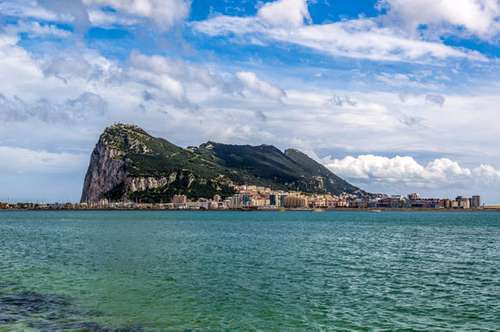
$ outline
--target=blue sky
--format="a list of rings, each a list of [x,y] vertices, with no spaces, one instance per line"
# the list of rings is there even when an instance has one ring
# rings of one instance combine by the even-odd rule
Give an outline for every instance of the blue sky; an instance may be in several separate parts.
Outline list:
[[[209,140],[246,144],[273,144],[282,149],[294,147],[309,153],[336,173],[369,191],[392,193],[420,192],[427,196],[481,195],[490,203],[500,202],[499,74],[500,38],[500,2],[496,0],[378,0],[374,1],[320,0],[276,0],[272,1],[236,0],[189,1],[181,0],[56,0],[22,1],[0,0],[0,76],[4,78],[0,83],[0,200],[78,201],[90,153],[102,129],[115,122],[130,122],[182,146],[197,145]]]

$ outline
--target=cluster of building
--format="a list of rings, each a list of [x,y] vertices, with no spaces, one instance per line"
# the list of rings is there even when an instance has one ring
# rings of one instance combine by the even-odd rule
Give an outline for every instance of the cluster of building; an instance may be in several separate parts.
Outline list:
[[[351,207],[362,208],[375,208],[396,209],[400,208],[405,209],[478,209],[482,208],[481,199],[479,195],[472,196],[471,198],[459,196],[454,199],[440,198],[423,198],[417,193],[412,193],[407,196],[397,195],[378,195],[377,197],[369,199],[358,199],[352,202],[351,203]]]
[[[266,187],[251,185],[244,185],[235,187],[237,194],[224,198],[218,195],[211,198],[202,198],[195,200],[191,200],[185,195],[174,195],[171,201],[167,203],[159,203],[111,202],[104,200],[97,203],[81,203],[77,204],[69,203],[59,204],[18,203],[14,204],[0,203],[0,209],[38,209],[42,210],[87,209],[148,209],[171,210],[256,210],[305,209],[340,209],[344,208],[357,209],[483,209],[480,196],[465,197],[459,196],[454,199],[430,198],[423,198],[417,193],[413,193],[407,196],[378,194],[364,197],[348,194],[337,195],[325,194],[308,194],[296,191],[279,191]]]
[[[84,208],[78,203],[40,203],[26,202],[10,203],[0,202],[0,210],[10,209],[19,210],[71,210]]]
[[[337,195],[325,194],[307,194],[300,192],[294,192],[276,191],[266,187],[252,186],[237,186],[238,193],[223,200],[217,195],[212,199],[201,199],[195,202],[189,201],[185,195],[175,195],[170,207],[174,209],[259,209],[263,210],[270,209],[332,209],[341,208],[364,209],[478,209],[483,208],[480,196],[465,197],[459,196],[454,199],[438,198],[423,198],[417,193],[413,193],[407,196],[397,195],[386,195],[382,194],[364,197],[348,194]]]
[[[238,193],[226,199],[221,204],[223,208],[234,209],[246,209],[250,208],[263,209],[275,209],[277,208],[292,209],[337,208],[349,206],[349,201],[353,200],[356,196],[348,194],[344,194],[339,196],[328,194],[308,194],[298,191],[277,191],[270,188],[251,185],[245,185],[235,187]]]

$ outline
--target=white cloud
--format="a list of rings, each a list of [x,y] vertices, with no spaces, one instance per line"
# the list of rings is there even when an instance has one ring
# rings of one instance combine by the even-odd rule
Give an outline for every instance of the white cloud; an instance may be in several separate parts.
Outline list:
[[[33,82],[38,80],[43,77],[43,73],[28,53],[22,48],[17,45],[18,39],[16,36],[8,35],[0,35],[0,77],[7,78],[0,81],[0,92],[7,94],[20,90],[29,91],[29,85]]]
[[[35,56],[19,45],[16,35],[0,35],[0,77],[10,77],[0,82],[0,92],[4,97],[0,104],[0,146],[17,146],[34,151],[64,151],[70,153],[83,151],[87,157],[101,130],[107,125],[116,121],[136,123],[155,135],[165,137],[180,145],[198,144],[209,139],[231,143],[252,144],[271,143],[283,148],[291,146],[308,151],[318,149],[339,149],[354,154],[378,151],[398,151],[410,155],[416,151],[432,152],[436,155],[457,155],[493,165],[470,169],[471,175],[462,175],[469,179],[478,173],[493,183],[498,176],[500,150],[497,132],[499,97],[496,90],[492,93],[472,89],[467,96],[432,90],[432,94],[441,94],[446,101],[438,111],[426,102],[425,97],[431,91],[413,92],[405,96],[405,103],[400,102],[399,91],[381,92],[370,86],[370,91],[316,85],[300,79],[295,73],[280,74],[277,70],[270,80],[265,67],[239,68],[218,66],[208,63],[193,63],[162,56],[148,56],[133,52],[128,61],[117,62],[83,47]],[[448,176],[460,177],[453,166],[441,163],[435,166],[421,165],[428,172],[439,173],[436,169],[441,167]],[[415,183],[421,183],[421,177],[415,176]]]
[[[433,30],[449,25],[464,28],[468,31],[481,37],[488,38],[496,35],[500,30],[500,3],[496,0],[388,0],[383,0],[379,3],[389,8],[389,17],[398,20],[411,29],[415,29],[421,25],[431,25]]]
[[[36,19],[48,21],[71,21],[71,18],[67,16],[59,14],[54,11],[49,10],[41,6],[35,1],[27,1],[19,0],[17,1],[4,1],[0,2],[0,13],[6,16],[10,16]]]
[[[16,37],[0,35],[0,76],[11,78],[0,82],[0,92],[6,100],[0,114],[1,119],[12,121],[31,119],[54,119],[77,122],[81,128],[98,127],[117,120],[138,122],[148,128],[169,128],[168,135],[177,135],[190,144],[206,139],[222,139],[227,142],[266,143],[265,137],[285,147],[296,140],[300,148],[339,148],[351,151],[441,151],[448,154],[466,153],[483,156],[495,164],[500,154],[496,124],[499,118],[497,106],[500,101],[497,94],[481,94],[465,96],[442,94],[446,101],[438,112],[425,101],[425,93],[406,94],[404,104],[399,97],[399,92],[368,92],[323,88],[306,82],[293,88],[270,83],[263,71],[238,70],[234,73],[209,64],[195,64],[160,56],[148,56],[134,52],[128,61],[120,64],[105,58],[92,51],[79,49],[61,54],[36,59],[18,45]],[[104,111],[93,114],[94,124],[86,124],[85,112],[75,112],[67,104],[86,93],[91,93],[100,97],[107,106]],[[224,124],[230,116],[234,127],[245,126],[245,130],[228,130]],[[175,127],[182,128],[187,123],[193,126],[192,131],[176,131]],[[288,84],[292,81],[284,77],[271,79]],[[255,115],[265,114],[265,124],[260,121],[264,117]]]
[[[392,184],[402,184],[407,186],[436,188],[444,185],[449,186],[453,186],[470,183],[479,183],[486,185],[494,186],[500,184],[500,171],[489,165],[481,165],[472,169],[461,166],[458,162],[445,158],[436,159],[424,165],[417,162],[414,158],[407,156],[398,156],[391,158],[373,155],[361,155],[357,157],[348,156],[342,159],[325,159],[324,162],[327,167],[335,173],[339,175],[355,181],[365,182],[374,182]]]
[[[43,121],[51,123],[58,122],[68,122],[72,123],[78,120],[94,120],[98,117],[103,115],[107,107],[106,102],[98,95],[94,93],[86,92],[76,98],[67,100],[61,104],[54,103],[42,98],[33,103],[28,103],[16,96],[12,98],[8,98],[0,93],[0,119],[4,121],[21,121],[37,119]]]
[[[122,26],[130,26],[138,24],[139,22],[137,19],[112,12],[109,12],[97,9],[90,9],[88,12],[90,22],[93,26],[108,27],[117,25]]]
[[[38,151],[24,148],[4,146],[0,146],[0,170],[4,172],[12,172],[17,174],[30,173],[42,173],[63,174],[78,171],[82,168],[82,165],[88,161],[88,156],[84,154],[58,153],[43,151]]]
[[[129,71],[129,75],[134,77],[136,80],[152,87],[158,88],[161,92],[166,93],[177,101],[181,102],[186,100],[186,93],[183,84],[177,80],[166,74],[158,74],[151,71],[138,68],[130,68]]]
[[[84,4],[91,7],[108,6],[127,14],[139,17],[147,18],[153,20],[156,25],[162,29],[169,29],[169,28],[185,19],[189,13],[190,7],[190,2],[183,0],[83,0]],[[93,17],[95,22],[103,21],[102,15],[96,17],[96,13],[94,12]],[[109,17],[105,19],[109,21]]]
[[[3,15],[21,18],[25,20],[37,20],[43,22],[51,22],[68,23],[73,25],[76,33],[84,33],[90,25],[107,27],[117,25],[126,26],[137,25],[150,20],[161,30],[168,30],[185,19],[189,15],[191,0],[73,0],[69,1],[49,0],[40,0],[36,1],[26,0],[5,0],[0,2],[0,11]],[[109,7],[115,10],[110,12]]]
[[[280,99],[285,97],[286,93],[281,89],[269,83],[258,78],[256,74],[252,72],[237,72],[236,75],[238,79],[242,82],[245,88],[256,93],[266,96],[272,99],[280,100]]]
[[[245,95],[251,93],[254,99],[258,97],[270,100],[280,100],[286,96],[285,90],[260,78],[253,72],[244,71],[233,73],[216,72],[207,67],[196,65],[162,56],[147,56],[136,52],[130,56],[130,66],[127,71],[127,79],[147,85],[149,89],[147,95],[149,99],[165,100],[168,95],[175,100],[177,106],[192,108],[198,108],[198,103],[202,103],[211,98],[222,100],[226,98],[236,98],[240,99]]]
[[[281,27],[299,27],[303,25],[305,21],[311,21],[306,0],[278,0],[278,1],[266,3],[259,10],[257,15],[264,21],[271,25]]]
[[[5,28],[6,32],[14,34],[25,33],[33,37],[49,37],[66,38],[72,35],[70,31],[58,28],[55,24],[45,24],[35,21],[21,21],[14,25],[10,25]]]
[[[0,34],[0,50],[3,49],[7,49],[7,47],[11,47],[16,45],[18,41],[18,37],[16,35],[8,34]]]
[[[400,30],[383,26],[373,19],[358,19],[327,24],[297,25],[287,25],[283,26],[271,25],[259,16],[253,17],[232,17],[223,15],[193,24],[194,30],[211,36],[230,35],[237,35],[245,41],[251,43],[257,40],[263,43],[276,42],[291,43],[333,56],[340,56],[364,59],[390,61],[414,61],[419,62],[431,59],[466,58],[477,60],[485,60],[478,52],[467,51],[451,47],[438,42],[425,41],[412,37]]]

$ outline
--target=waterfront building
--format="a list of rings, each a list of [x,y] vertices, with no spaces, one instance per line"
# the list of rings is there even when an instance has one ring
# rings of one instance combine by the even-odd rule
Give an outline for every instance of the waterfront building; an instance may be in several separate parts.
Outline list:
[[[184,209],[188,207],[188,203],[189,203],[186,195],[174,195],[171,201],[175,209]]]
[[[458,208],[463,209],[470,209],[471,205],[470,202],[472,201],[468,198],[460,196],[457,196],[456,199],[458,207]]]
[[[368,200],[361,198],[357,198],[359,199],[352,199],[348,200],[347,207],[354,208],[368,208]]]
[[[481,206],[481,199],[479,195],[473,195],[471,199],[471,208],[476,209],[480,208]]]
[[[452,201],[449,199],[443,199],[440,201],[440,205],[442,208],[449,209],[452,207]]]
[[[104,209],[110,208],[109,207],[109,203],[108,199],[103,199],[99,201],[97,205],[97,208]]]
[[[329,198],[325,195],[313,195],[309,200],[309,207],[312,208],[327,208],[328,205],[327,202]]]
[[[258,198],[253,198],[251,201],[251,207],[264,207],[269,204],[265,204],[268,203],[268,199],[267,201],[266,199],[261,197],[256,197]]]
[[[230,197],[227,201],[227,205],[229,209],[238,209],[242,207],[242,195],[240,194],[235,194],[235,195]]]
[[[340,199],[335,203],[336,207],[342,208],[346,208],[350,205],[348,200],[346,198],[342,198]]]
[[[394,195],[396,196],[387,197],[383,198],[378,201],[377,207],[384,208],[400,208],[404,207],[405,203],[405,202],[404,198],[398,195]]]
[[[204,203],[200,202],[199,201],[195,202],[188,201],[185,206],[184,208],[186,208],[192,210],[199,210]]]
[[[425,208],[429,209],[440,208],[442,207],[442,201],[441,199],[433,198],[419,198],[421,199],[414,200],[410,200],[409,204],[411,208]]]
[[[252,206],[252,198],[250,193],[246,192],[241,195],[241,201],[242,207],[243,207],[247,208]]]
[[[187,196],[185,195],[174,195],[171,201],[172,203],[177,204],[186,204],[187,202]]]
[[[208,199],[204,198],[200,198],[197,203],[198,203],[198,207],[199,209],[208,210],[211,204],[209,203],[211,203]]]
[[[290,195],[285,198],[285,204],[284,204],[286,208],[305,208],[309,205],[308,204],[307,198],[301,196],[295,195]]]
[[[208,209],[213,210],[219,209],[220,201],[210,200],[209,202]]]

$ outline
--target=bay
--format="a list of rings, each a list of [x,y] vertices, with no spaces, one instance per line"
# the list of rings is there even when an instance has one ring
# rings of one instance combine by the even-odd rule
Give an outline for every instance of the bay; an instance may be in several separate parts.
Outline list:
[[[8,211],[0,213],[0,330],[88,330],[111,329],[148,330],[374,330],[500,330],[500,213],[460,212],[285,212],[101,211]]]

